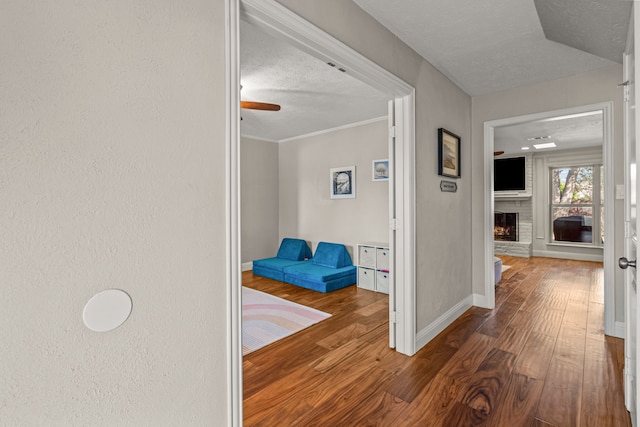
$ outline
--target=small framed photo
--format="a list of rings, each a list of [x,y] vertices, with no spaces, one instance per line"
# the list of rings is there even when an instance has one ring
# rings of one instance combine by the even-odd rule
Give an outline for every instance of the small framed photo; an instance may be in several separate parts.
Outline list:
[[[330,193],[331,199],[339,199],[356,198],[356,183],[355,166],[350,166],[346,167],[330,168]]]
[[[388,181],[389,177],[389,159],[383,159],[379,160],[372,160],[372,181]]]
[[[438,128],[438,175],[454,178],[460,178],[461,174],[460,149],[460,137],[442,128]]]

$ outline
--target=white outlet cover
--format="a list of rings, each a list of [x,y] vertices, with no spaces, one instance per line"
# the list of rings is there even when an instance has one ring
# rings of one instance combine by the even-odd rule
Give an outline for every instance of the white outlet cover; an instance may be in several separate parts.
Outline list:
[[[86,304],[83,311],[83,320],[86,326],[91,330],[97,332],[106,332],[115,329],[124,323],[128,318],[132,310],[132,301],[130,296],[122,290],[118,289],[107,289],[93,296]]]

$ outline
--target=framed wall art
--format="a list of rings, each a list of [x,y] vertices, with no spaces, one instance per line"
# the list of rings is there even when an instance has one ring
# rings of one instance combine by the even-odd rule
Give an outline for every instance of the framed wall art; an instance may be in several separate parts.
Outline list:
[[[383,159],[379,160],[372,160],[372,181],[388,181],[389,177],[389,159]]]
[[[331,199],[337,199],[356,198],[356,181],[355,166],[350,166],[346,167],[330,168],[330,195]]]
[[[438,175],[454,178],[460,178],[461,174],[460,149],[460,137],[450,132],[443,128],[438,128]]]

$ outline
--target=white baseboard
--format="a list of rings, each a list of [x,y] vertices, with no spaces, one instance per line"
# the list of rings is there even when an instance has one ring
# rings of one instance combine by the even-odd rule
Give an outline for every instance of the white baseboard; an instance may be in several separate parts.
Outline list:
[[[533,256],[542,257],[564,259],[599,262],[603,262],[603,255],[577,254],[578,253],[564,252],[551,251],[539,250],[533,250]]]
[[[241,268],[242,272],[252,270],[252,261],[244,263],[242,263]]]
[[[614,331],[614,337],[623,339],[625,338],[625,334],[626,326],[624,322],[615,322]]]
[[[489,305],[487,296],[478,294],[473,294],[472,297],[472,305],[477,307],[493,309],[495,307],[490,307]]]
[[[473,297],[470,294],[468,297],[458,303],[437,319],[419,332],[416,337],[416,351],[423,347],[436,336],[459,317],[472,306]]]

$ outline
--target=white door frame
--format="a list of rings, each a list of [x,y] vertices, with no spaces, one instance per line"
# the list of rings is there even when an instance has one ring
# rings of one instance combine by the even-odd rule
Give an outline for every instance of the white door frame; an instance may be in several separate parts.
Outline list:
[[[391,223],[395,229],[396,252],[391,254],[395,260],[396,313],[389,314],[396,323],[396,351],[412,356],[416,352],[415,256],[415,89],[405,82],[273,0],[226,0],[227,14],[226,43],[227,55],[226,59],[227,79],[226,101],[227,115],[227,183],[226,187],[227,219],[227,335],[228,375],[227,380],[229,425],[242,426],[242,376],[241,321],[242,311],[240,293],[241,288],[239,156],[240,124],[240,110],[239,22],[240,16],[281,38],[285,38],[300,49],[316,57],[338,65],[347,70],[354,77],[388,94],[395,99],[396,111],[401,107],[396,128],[396,153],[400,156],[395,158],[396,219]]]
[[[627,83],[631,82],[630,86],[625,85],[624,118],[625,127],[624,150],[625,168],[624,175],[625,197],[625,241],[624,256],[630,260],[636,259],[637,251],[637,238],[636,234],[637,224],[636,213],[631,211],[636,208],[631,204],[636,200],[636,187],[632,184],[632,180],[636,180],[636,172],[631,170],[630,163],[631,158],[636,159],[637,133],[634,123],[633,129],[629,124],[631,120],[635,120],[636,112],[634,106],[629,107],[630,95],[633,95],[635,100],[635,78],[635,71],[629,64],[629,57],[633,62],[635,57],[633,38],[631,44],[627,43],[627,48],[623,56],[623,78]],[[624,365],[624,383],[625,405],[630,414],[633,426],[637,426],[637,388],[636,383],[638,350],[636,337],[637,333],[637,294],[635,290],[636,272],[630,268],[624,273],[625,319],[624,354],[625,358]],[[632,15],[630,35],[633,33],[633,13]]]
[[[242,348],[241,322],[242,316],[241,285],[240,184],[240,93],[239,35],[239,0],[225,0],[226,17],[225,22],[225,63],[226,79],[225,98],[226,122],[225,159],[226,171],[225,194],[226,226],[226,261],[225,270],[226,296],[225,300],[226,316],[226,364],[227,368],[226,389],[227,425],[234,427],[241,427],[243,423]]]
[[[613,101],[593,104],[502,119],[485,122],[484,127],[484,231],[483,235],[484,239],[485,293],[486,308],[495,308],[495,289],[493,269],[494,244],[493,235],[494,210],[493,201],[493,173],[494,131],[496,127],[511,125],[561,116],[599,110],[603,110],[603,160],[605,179],[605,187],[604,204],[610,210],[614,205],[613,130]],[[623,328],[616,328],[615,321],[615,273],[616,263],[614,257],[615,238],[614,227],[614,214],[605,215],[605,230],[608,230],[604,246],[604,326],[605,334],[622,338]]]
[[[637,213],[637,204],[639,189],[637,185],[637,168],[640,142],[638,127],[640,120],[640,113],[636,107],[638,90],[637,83],[640,72],[635,63],[636,52],[639,45],[640,34],[635,33],[635,22],[640,12],[634,3],[632,8],[627,41],[623,57],[624,115],[624,179],[625,193],[624,210],[625,232],[624,257],[630,260],[636,260],[638,243],[637,234],[639,219]],[[638,426],[638,395],[637,376],[639,363],[638,358],[638,323],[637,314],[638,310],[637,273],[636,269],[628,268],[624,274],[625,320],[624,351],[625,355],[624,368],[624,391],[626,408],[630,413],[632,426]]]

